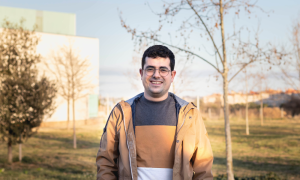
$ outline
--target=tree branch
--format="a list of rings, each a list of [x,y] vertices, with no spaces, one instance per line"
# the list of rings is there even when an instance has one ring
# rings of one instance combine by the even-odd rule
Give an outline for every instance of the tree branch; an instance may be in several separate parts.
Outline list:
[[[201,17],[198,13],[194,8],[192,5],[192,3],[187,0],[187,1],[191,8],[200,20],[205,28],[207,32],[210,37],[213,44],[218,54],[221,61],[223,62],[223,58],[222,58],[218,49],[212,36],[206,25]]]
[[[214,65],[207,60],[197,54],[193,53],[193,52],[179,47],[166,43],[155,38],[148,37],[146,36],[142,36],[136,35],[136,37],[145,38],[150,39],[165,45],[172,47],[185,52],[193,55],[201,59],[212,66],[215,70],[221,74],[223,73]]]
[[[253,62],[255,61],[251,61],[249,62],[244,64],[241,69],[232,76],[228,82],[228,83],[237,75],[247,66]]]

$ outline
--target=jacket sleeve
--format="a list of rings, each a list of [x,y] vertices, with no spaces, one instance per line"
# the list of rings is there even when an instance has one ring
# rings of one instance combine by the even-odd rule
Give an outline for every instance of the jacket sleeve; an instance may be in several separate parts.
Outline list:
[[[213,175],[211,169],[212,169],[213,159],[213,154],[211,146],[205,126],[203,120],[199,111],[197,109],[197,116],[195,124],[196,126],[196,146],[195,151],[193,157],[193,167],[194,173],[193,180],[213,180]]]
[[[118,178],[118,171],[117,160],[119,156],[119,149],[118,151],[119,140],[117,132],[117,125],[121,117],[120,111],[119,110],[116,106],[112,111],[106,123],[100,142],[100,147],[98,151],[96,159],[97,171],[97,180],[117,180]]]

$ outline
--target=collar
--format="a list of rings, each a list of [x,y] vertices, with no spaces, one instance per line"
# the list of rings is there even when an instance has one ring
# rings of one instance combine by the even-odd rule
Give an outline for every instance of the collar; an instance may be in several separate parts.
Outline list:
[[[169,95],[173,97],[176,102],[181,106],[179,107],[183,107],[189,104],[188,102],[180,98],[174,94],[170,92],[169,91]],[[127,102],[131,107],[132,105],[134,102],[134,101],[142,97],[144,93],[141,93],[137,95],[130,99],[126,101],[124,102]]]

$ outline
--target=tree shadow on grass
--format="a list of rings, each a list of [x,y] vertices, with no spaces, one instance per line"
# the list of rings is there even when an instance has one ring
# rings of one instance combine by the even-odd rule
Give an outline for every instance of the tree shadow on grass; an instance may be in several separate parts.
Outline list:
[[[41,140],[42,141],[47,142],[49,143],[44,143],[47,145],[52,147],[60,148],[73,149],[73,139],[72,139],[68,137],[58,137],[50,135],[40,135],[35,137]],[[100,141],[96,143],[95,141],[89,140],[85,140],[78,138],[77,141],[77,148],[84,149],[97,148],[99,147],[99,143]],[[58,142],[60,143],[57,143]]]
[[[50,167],[43,166],[42,168],[28,169],[23,169],[23,172],[25,172],[31,175],[34,177],[36,177],[33,179],[51,179],[68,180],[73,179],[71,180],[78,179],[96,179],[95,172],[89,171],[90,172],[86,171],[80,170],[77,168],[72,168],[68,167],[64,168]]]
[[[253,127],[250,131],[250,135],[246,135],[244,126],[243,128],[238,128],[235,127],[231,128],[232,139],[233,143],[248,143],[249,145],[250,146],[254,148],[263,147],[271,149],[277,149],[282,147],[276,143],[276,142],[281,139],[289,144],[282,144],[287,147],[292,147],[296,146],[293,144],[298,144],[300,143],[299,138],[294,138],[296,136],[298,136],[298,134],[294,132],[288,132],[289,129],[286,129],[279,131],[270,128],[266,130],[267,129],[258,129],[262,127],[257,128]],[[208,132],[211,137],[224,137],[224,132],[223,132],[219,130],[213,130],[210,132]],[[269,141],[271,144],[262,145],[262,144],[258,145],[259,143],[264,141]],[[294,139],[287,139],[285,138],[290,138],[292,135]],[[272,142],[273,142],[276,144],[272,144]],[[289,142],[289,141],[293,141],[294,142]]]
[[[260,162],[246,161],[245,161],[237,159],[233,159],[233,166],[253,171],[263,171],[274,172],[280,175],[293,175],[300,176],[299,171],[300,173],[300,162],[296,160],[291,160],[281,159],[279,160],[283,163],[273,163],[267,162],[265,161],[272,161],[275,159],[273,158],[266,158],[262,159],[266,162]],[[214,164],[222,165],[226,165],[226,158],[216,157],[214,157]]]
[[[86,172],[87,171],[82,170],[84,169],[84,166],[76,165],[72,165],[74,166],[67,165],[69,166],[61,167],[52,167],[54,166],[48,167],[48,170],[57,171],[61,173],[65,173],[78,174],[82,174]]]

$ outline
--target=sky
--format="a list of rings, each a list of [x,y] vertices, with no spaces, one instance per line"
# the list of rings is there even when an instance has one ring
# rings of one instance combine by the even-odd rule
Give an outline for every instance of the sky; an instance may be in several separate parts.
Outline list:
[[[133,57],[134,44],[131,36],[121,25],[119,15],[121,11],[125,22],[135,28],[145,30],[150,29],[154,29],[158,27],[158,18],[151,10],[157,11],[161,9],[163,2],[159,0],[143,1],[145,0],[128,0],[124,1],[120,0],[60,0],[45,1],[35,0],[0,0],[0,6],[14,7],[50,11],[70,13],[76,14],[76,35],[81,36],[99,38],[100,70],[99,94],[103,96],[126,97],[134,96],[139,91],[134,89],[131,84],[132,80],[124,74],[128,71],[133,71],[131,62]],[[241,16],[236,22],[236,26],[245,26],[252,30],[256,28],[259,21],[261,30],[260,36],[262,43],[271,42],[277,44],[288,46],[289,34],[292,21],[300,16],[300,0],[288,0],[284,1],[278,0],[269,1],[265,0],[261,0],[256,4],[269,13],[263,13],[257,9],[254,14],[258,15],[250,18]],[[216,81],[213,77],[216,73],[212,68],[198,59],[194,59],[190,64],[190,69],[192,81],[190,87],[195,89],[182,95],[203,96],[215,93],[222,93],[221,80]],[[193,44],[201,49],[200,54],[209,59],[214,58],[206,51],[210,51],[212,46],[209,41],[199,40],[195,38]],[[285,85],[272,80],[270,79],[269,87],[274,89],[281,88],[285,88]],[[172,32],[176,32],[175,25],[164,29],[163,33]],[[232,31],[232,23],[225,27],[228,33]],[[242,86],[235,86],[236,82],[229,88],[234,89],[242,89]],[[233,16],[228,16],[227,21],[232,22]],[[182,17],[187,17],[189,14],[183,14]],[[184,57],[180,57],[176,59],[184,59]],[[182,20],[178,17],[177,21]]]

